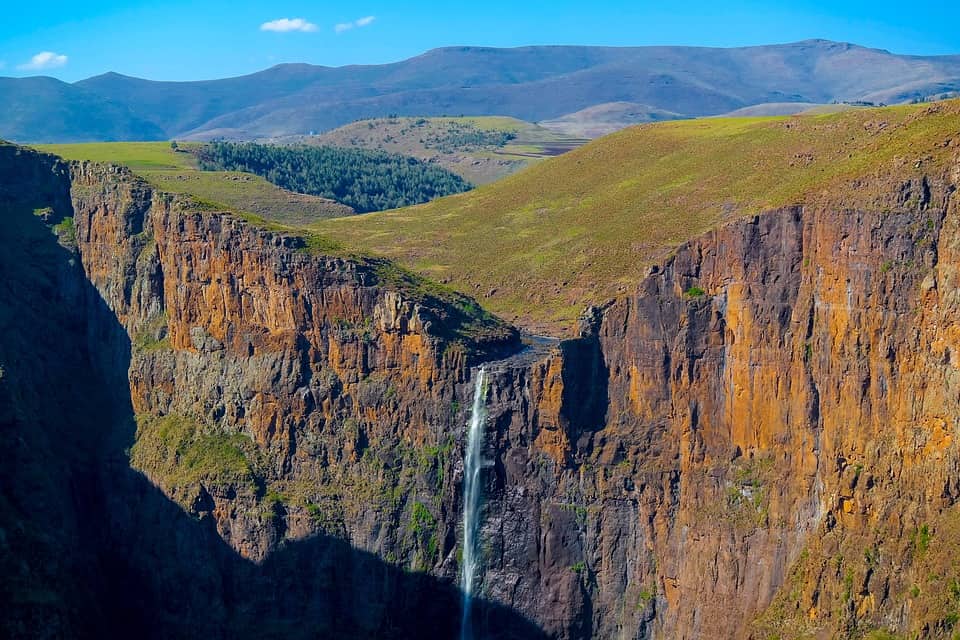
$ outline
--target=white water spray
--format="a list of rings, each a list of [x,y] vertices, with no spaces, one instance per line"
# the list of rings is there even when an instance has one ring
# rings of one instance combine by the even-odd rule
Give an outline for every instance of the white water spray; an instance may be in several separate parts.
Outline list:
[[[461,586],[463,598],[461,633],[461,640],[473,640],[472,603],[474,584],[480,558],[479,539],[480,533],[481,486],[480,477],[482,462],[483,433],[486,416],[485,396],[486,392],[486,377],[484,369],[480,367],[475,387],[464,460],[463,503],[463,527],[464,535],[462,557]]]

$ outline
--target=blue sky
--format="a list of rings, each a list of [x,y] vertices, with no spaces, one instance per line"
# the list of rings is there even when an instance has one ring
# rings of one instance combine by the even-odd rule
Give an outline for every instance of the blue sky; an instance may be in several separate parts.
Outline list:
[[[879,0],[794,0],[790,2],[700,1],[671,3],[658,0],[551,2],[484,0],[447,3],[367,0],[312,2],[278,0],[256,3],[192,0],[142,2],[94,0],[63,2],[13,2],[0,12],[0,75],[49,75],[71,81],[110,71],[154,79],[203,79],[245,74],[287,61],[329,65],[384,63],[410,57],[432,48],[453,45],[518,46],[530,44],[648,45],[659,44],[734,46],[787,42],[816,37],[845,41],[912,54],[960,53],[960,2],[952,0],[914,0],[908,3]]]

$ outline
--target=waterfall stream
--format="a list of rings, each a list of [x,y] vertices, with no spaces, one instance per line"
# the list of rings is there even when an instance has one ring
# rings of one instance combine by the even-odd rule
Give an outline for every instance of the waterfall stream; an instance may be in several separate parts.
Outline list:
[[[464,460],[463,501],[463,537],[461,583],[463,598],[461,633],[461,640],[473,640],[472,602],[474,585],[480,559],[479,539],[480,533],[481,488],[480,475],[483,461],[482,456],[484,424],[486,419],[486,374],[481,366],[476,380]]]

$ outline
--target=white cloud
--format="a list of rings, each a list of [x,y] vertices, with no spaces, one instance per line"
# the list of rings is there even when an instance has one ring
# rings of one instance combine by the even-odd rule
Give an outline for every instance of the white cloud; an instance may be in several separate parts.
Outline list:
[[[373,23],[377,17],[374,16],[366,16],[351,22],[343,23],[339,23],[334,26],[334,31],[339,34],[355,28],[360,28],[365,27]]]
[[[61,67],[67,64],[68,60],[68,56],[48,51],[44,51],[33,56],[29,62],[22,64],[17,67],[21,70],[43,70],[57,68]]]
[[[307,21],[302,18],[283,18],[263,23],[259,29],[263,31],[282,32],[289,32],[293,31],[308,32],[313,32],[317,31],[317,25]]]

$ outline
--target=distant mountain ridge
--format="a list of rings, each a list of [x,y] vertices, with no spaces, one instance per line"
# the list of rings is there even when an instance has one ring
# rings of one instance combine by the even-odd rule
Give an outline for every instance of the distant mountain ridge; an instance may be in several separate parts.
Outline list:
[[[40,142],[50,141],[61,142],[140,140],[166,140],[166,132],[154,123],[135,116],[125,105],[116,103],[88,90],[48,77],[31,77],[27,78],[0,78],[0,139]]]
[[[604,135],[631,125],[657,121],[683,118],[683,115],[646,105],[628,102],[615,102],[595,105],[555,119],[539,122],[542,127],[564,134],[592,138]]]
[[[413,58],[391,64],[335,67],[285,63],[250,75],[210,81],[158,82],[109,73],[68,84],[49,78],[41,79],[50,87],[38,87],[39,78],[0,78],[0,137],[25,142],[55,142],[89,140],[260,138],[325,131],[358,119],[391,115],[506,115],[529,121],[555,120],[606,103],[632,103],[685,117],[716,115],[763,103],[854,101],[897,103],[960,90],[960,56],[910,56],[825,40],[809,40],[796,43],[738,48],[538,46],[516,48],[452,47],[432,50]],[[63,117],[74,112],[85,117]]]

